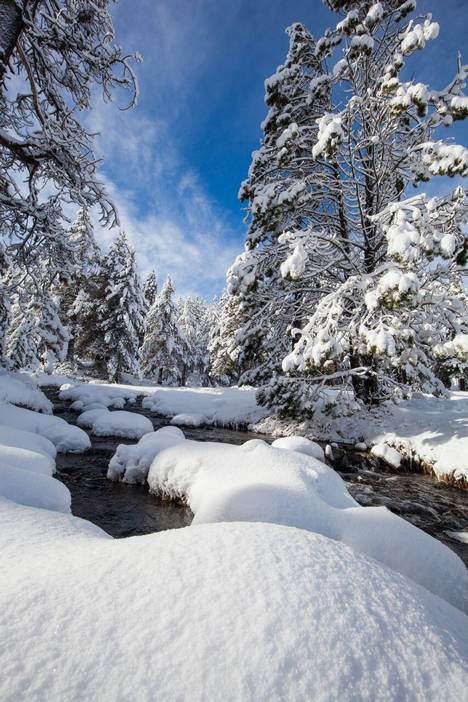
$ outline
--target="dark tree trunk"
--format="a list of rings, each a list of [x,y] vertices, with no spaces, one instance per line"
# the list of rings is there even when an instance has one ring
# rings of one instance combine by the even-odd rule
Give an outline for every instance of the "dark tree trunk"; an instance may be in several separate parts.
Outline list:
[[[353,389],[357,398],[364,402],[365,405],[370,406],[377,403],[377,399],[378,384],[376,376],[373,373],[368,375],[362,376],[353,375],[352,378]],[[351,357],[351,368],[357,368],[367,364],[362,363],[358,356],[353,354]]]
[[[22,11],[18,5],[22,4],[24,10],[31,0],[22,0],[22,3],[11,0],[0,0],[0,83],[3,82],[9,61],[24,25],[22,15]]]

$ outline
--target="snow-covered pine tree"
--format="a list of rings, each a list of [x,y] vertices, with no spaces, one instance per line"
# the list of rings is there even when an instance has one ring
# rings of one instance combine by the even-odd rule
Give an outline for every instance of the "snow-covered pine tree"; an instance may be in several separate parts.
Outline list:
[[[468,215],[466,192],[459,188],[445,198],[428,198],[424,194],[404,199],[407,184],[424,182],[436,175],[468,175],[468,150],[444,139],[434,139],[436,129],[468,116],[468,98],[462,94],[468,69],[459,63],[455,77],[443,90],[434,90],[422,83],[403,79],[401,73],[407,57],[438,36],[439,27],[429,16],[405,20],[416,4],[413,0],[367,1],[326,0],[326,4],[343,18],[316,43],[317,56],[335,65],[323,78],[332,84],[332,108],[322,116],[312,154],[317,163],[336,163],[343,194],[345,224],[349,234],[347,254],[354,270],[323,297],[303,328],[293,351],[284,360],[283,369],[290,377],[280,379],[283,391],[275,405],[282,409],[294,408],[295,396],[287,393],[299,375],[312,391],[338,379],[352,379],[356,395],[365,402],[407,393],[410,386],[437,393],[444,389],[434,372],[434,353],[448,339],[454,341],[443,353],[466,354],[466,345],[457,342],[466,332],[466,302],[450,290],[450,282],[466,266],[467,236],[462,231]],[[334,46],[344,46],[337,62]]]
[[[160,292],[157,296],[146,317],[144,338],[141,350],[141,363],[142,375],[164,385],[177,385],[181,383],[184,368],[186,361],[187,347],[186,342],[178,322],[178,311],[174,299],[175,288],[170,277],[168,276]]]
[[[6,278],[10,262],[6,254],[4,245],[0,241],[0,366],[6,365],[6,352],[7,334],[11,319],[11,304],[8,289],[6,282]]]
[[[102,266],[105,279],[104,299],[98,312],[99,325],[104,337],[106,369],[109,380],[118,382],[124,372],[138,376],[140,372],[139,357],[139,339],[144,326],[145,303],[136,266],[135,251],[129,244],[124,232],[120,232],[111,246]]]
[[[178,322],[185,339],[187,348],[181,381],[182,385],[188,384],[204,386],[210,383],[210,358],[209,345],[213,322],[213,314],[212,307],[199,297],[189,296],[182,302]]]
[[[156,298],[158,291],[157,277],[154,269],[153,268],[145,280],[143,286],[143,291],[144,297],[146,301],[148,310],[153,304]]]
[[[281,367],[282,358],[291,349],[292,341],[289,331],[306,320],[306,314],[327,287],[329,278],[343,280],[346,276],[350,265],[346,255],[347,233],[343,224],[341,194],[334,161],[324,164],[313,159],[312,150],[318,128],[316,121],[330,106],[331,82],[322,59],[317,54],[315,40],[302,24],[297,23],[288,28],[290,46],[286,60],[265,83],[266,95],[264,99],[270,110],[262,126],[264,134],[260,149],[254,153],[248,179],[240,186],[239,199],[248,201],[247,214],[249,221],[245,252],[241,254],[228,272],[227,289],[233,300],[223,311],[223,325],[232,326],[225,317],[230,310],[242,310],[243,324],[237,328],[235,339],[231,337],[228,354],[246,370],[240,381],[256,384],[270,379]]]
[[[42,368],[45,372],[50,373],[54,370],[55,364],[65,361],[68,343],[70,335],[66,327],[62,325],[59,314],[58,298],[54,298],[47,290],[40,297],[37,304],[38,315],[34,332],[38,337],[37,351]]]
[[[224,290],[215,314],[216,322],[213,326],[209,347],[211,358],[211,370],[210,375],[219,383],[223,385],[238,382],[239,378],[247,368],[243,367],[242,360],[238,356],[241,346],[238,342],[238,335],[247,323],[246,316],[243,312],[241,295],[231,294]]]
[[[22,369],[36,370],[39,366],[39,355],[38,348],[40,339],[37,333],[37,320],[38,310],[34,303],[30,301],[23,307],[20,300],[20,296],[16,295],[12,308],[12,320],[8,335],[7,349],[8,365],[15,370]]]

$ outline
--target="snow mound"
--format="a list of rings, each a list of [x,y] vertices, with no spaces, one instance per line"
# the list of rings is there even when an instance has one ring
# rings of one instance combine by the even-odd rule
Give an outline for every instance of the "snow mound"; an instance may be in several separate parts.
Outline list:
[[[325,455],[321,446],[315,442],[303,437],[297,436],[288,436],[290,437],[285,437],[275,440],[272,444],[273,447],[291,450],[306,454],[323,462],[325,461]]]
[[[143,399],[142,406],[154,412],[171,417],[182,414],[192,414],[204,416],[208,424],[228,425],[249,424],[257,421],[266,414],[266,410],[258,406],[255,397],[257,391],[253,388],[239,388],[235,387],[223,388],[160,388],[153,389],[152,394]]]
[[[260,521],[292,526],[318,533],[343,542],[385,564],[462,609],[467,608],[468,574],[464,564],[452,551],[432,537],[382,507],[360,507],[348,493],[344,483],[337,473],[320,461],[298,452],[275,448],[260,440],[249,441],[241,446],[185,440],[158,453],[151,466],[147,479],[152,492],[185,499],[194,514],[194,523],[233,521]]]
[[[123,411],[93,410],[90,411],[99,413],[94,420],[92,424],[92,433],[97,436],[119,436],[129,438],[140,438],[145,434],[153,432],[153,425],[149,419],[139,414]]]
[[[70,515],[31,509],[0,500],[0,543],[4,557],[0,595],[0,626],[7,645],[1,650],[0,666],[7,673],[0,678],[0,698],[6,702],[27,698],[41,700],[207,700],[211,702],[303,700],[349,702],[357,699],[464,700],[468,673],[467,617],[410,581],[340,543],[312,533],[278,525],[248,523],[203,525],[114,541],[97,528]]]
[[[397,469],[400,468],[402,458],[401,454],[397,452],[394,448],[384,443],[379,443],[374,445],[371,449],[371,454],[382,459],[388,463],[388,464]]]
[[[104,414],[111,414],[105,407],[103,408],[96,408],[85,410],[77,419],[77,424],[81,427],[92,429],[94,423],[97,418]]]
[[[36,433],[50,440],[59,452],[80,452],[89,448],[91,444],[88,435],[80,428],[69,424],[63,419],[49,415],[46,415],[26,409],[17,407],[8,403],[0,403],[0,425],[11,427],[29,432]]]
[[[3,455],[0,464],[0,495],[8,499],[23,505],[64,512],[70,512],[71,494],[65,485],[52,477],[9,465],[3,461]]]
[[[28,449],[5,445],[0,442],[0,460],[5,462],[10,466],[49,476],[52,476],[55,471],[55,461],[51,456],[36,452]]]
[[[204,415],[198,414],[179,414],[171,419],[171,424],[175,425],[188,426],[198,427],[203,425],[209,423],[207,419]]]
[[[24,374],[4,371],[0,371],[0,402],[9,402],[15,405],[21,405],[30,409],[50,414],[52,413],[52,404],[43,393],[28,376]]]
[[[124,406],[126,402],[135,402],[138,392],[133,389],[116,385],[110,385],[90,382],[92,383],[65,384],[61,386],[59,395],[60,399],[72,402],[71,409],[78,411],[96,408],[98,405],[102,407],[112,407],[120,409]]]
[[[180,429],[171,426],[162,428],[152,433],[145,434],[135,446],[120,444],[110,461],[107,476],[110,480],[144,484],[152,461],[159,452],[184,440],[184,434]]]
[[[462,543],[467,544],[468,544],[468,531],[448,531],[448,529],[445,533],[451,538]]]
[[[16,429],[10,426],[5,426],[0,424],[0,443],[4,446],[8,446],[26,449],[39,453],[44,456],[49,456],[55,460],[57,451],[53,443],[48,439],[35,433]]]

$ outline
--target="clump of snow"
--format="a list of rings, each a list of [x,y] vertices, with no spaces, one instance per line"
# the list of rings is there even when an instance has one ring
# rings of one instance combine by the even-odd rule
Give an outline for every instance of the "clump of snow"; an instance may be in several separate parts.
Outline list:
[[[467,618],[457,610],[406,579],[340,543],[313,533],[278,525],[254,523],[209,524],[114,541],[95,526],[69,515],[28,508],[0,500],[0,544],[3,558],[0,597],[0,626],[7,645],[2,649],[0,695],[3,700],[33,699],[70,700],[207,700],[217,702],[232,700],[339,700],[347,702],[357,699],[464,700],[467,680]]]
[[[102,383],[79,383],[75,384],[66,384],[62,385],[59,396],[62,400],[66,400],[72,402],[71,408],[77,411],[81,411],[98,407],[112,407],[120,409],[125,405],[125,402],[135,402],[138,395],[143,393],[132,387],[121,385],[114,385]]]
[[[325,460],[325,455],[322,447],[318,444],[304,437],[296,436],[290,436],[277,439],[272,443],[272,446],[278,448],[292,450],[309,455],[318,460],[324,462]]]
[[[390,465],[397,469],[400,468],[402,458],[401,454],[392,447],[387,444],[382,442],[374,445],[371,449],[371,453],[376,456],[383,459],[385,461]]]
[[[94,423],[97,418],[104,414],[110,414],[109,410],[105,408],[98,408],[88,409],[78,416],[77,420],[77,424],[81,427],[91,429]]]
[[[307,262],[307,255],[303,243],[299,241],[295,246],[293,251],[285,261],[281,263],[280,270],[281,275],[284,279],[289,277],[293,280],[296,280],[300,278],[304,272]]]
[[[92,425],[92,433],[97,436],[119,436],[129,438],[135,438],[139,439],[145,434],[153,432],[153,426],[151,422],[148,418],[136,413],[123,411],[93,410],[89,411],[97,413]]]
[[[47,475],[13,466],[3,461],[3,453],[0,448],[0,495],[19,504],[64,512],[70,512],[71,498],[69,490],[63,483]]]
[[[367,449],[367,444],[364,442],[357,442],[356,444],[355,442],[354,448],[359,451],[366,451]]]
[[[181,413],[172,418],[171,424],[176,425],[187,426],[191,426],[198,427],[208,423],[207,419],[204,415],[200,414],[191,414]]]
[[[456,532],[447,530],[445,533],[451,538],[462,543],[468,544],[468,531],[458,531]]]
[[[23,406],[31,409],[49,414],[52,414],[52,404],[43,393],[30,379],[26,374],[11,372],[0,370],[0,401]]]
[[[343,542],[396,570],[460,608],[466,608],[468,574],[462,561],[444,545],[383,507],[360,507],[349,494],[337,473],[323,463],[307,455],[272,447],[260,440],[249,441],[241,446],[185,440],[157,453],[147,477],[151,491],[174,498],[184,498],[194,513],[194,523],[233,521],[259,521],[282,524],[312,531]]]
[[[44,456],[49,456],[53,459],[55,459],[57,451],[54,444],[48,439],[35,433],[16,429],[10,426],[4,426],[0,424],[0,445],[15,447],[22,449],[26,449],[40,454]]]
[[[61,418],[42,414],[26,409],[17,407],[8,403],[0,403],[0,425],[19,429],[38,434],[50,440],[59,452],[80,452],[89,448],[91,444],[88,435],[80,428],[69,424]]]
[[[110,460],[107,477],[115,481],[119,480],[129,483],[144,483],[151,464],[157,453],[184,440],[185,438],[183,432],[175,426],[161,428],[155,432],[145,434],[136,445],[119,445],[114,455]]]

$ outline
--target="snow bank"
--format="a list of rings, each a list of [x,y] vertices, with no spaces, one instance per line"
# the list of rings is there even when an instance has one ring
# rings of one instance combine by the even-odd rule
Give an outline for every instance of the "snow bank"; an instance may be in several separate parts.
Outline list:
[[[60,418],[48,415],[44,415],[27,409],[17,407],[8,403],[0,403],[0,425],[17,429],[25,430],[28,432],[36,433],[50,440],[59,452],[80,452],[89,448],[91,444],[88,435],[80,428],[69,424],[64,420]]]
[[[153,389],[152,394],[143,399],[142,406],[154,412],[171,417],[182,414],[202,415],[208,424],[228,425],[247,424],[258,421],[265,413],[265,409],[258,406],[255,397],[256,390],[252,388],[161,388]]]
[[[16,467],[49,476],[52,476],[55,471],[55,460],[51,456],[36,452],[28,449],[5,445],[0,442],[0,460],[13,467]]]
[[[91,524],[68,515],[23,507],[0,500],[0,545],[4,559],[0,578],[0,625],[6,645],[1,652],[0,698],[5,702],[22,699],[53,700],[179,700],[225,702],[244,700],[303,700],[347,702],[358,699],[444,700],[448,702],[464,699],[468,682],[467,617],[410,581],[340,543],[312,533],[278,525],[246,523],[201,525],[139,537],[113,540]]]
[[[0,451],[0,495],[19,504],[64,512],[70,512],[71,496],[69,491],[65,485],[59,481],[46,475],[33,472],[9,465],[3,461],[3,455]]]
[[[172,426],[163,428],[151,433],[145,434],[136,445],[119,445],[109,464],[107,475],[109,479],[116,481],[120,480],[129,483],[145,483],[147,474],[154,458],[159,452],[184,440],[184,433],[179,429]]]
[[[341,541],[389,566],[460,608],[468,608],[467,594],[468,574],[462,561],[448,548],[427,534],[382,507],[360,507],[349,494],[340,476],[323,463],[302,453],[272,447],[260,440],[249,441],[241,446],[184,440],[156,454],[148,475],[149,490],[176,498],[185,498],[194,514],[194,523],[233,521],[262,521],[298,527]]]
[[[49,456],[54,459],[57,452],[53,443],[48,439],[35,433],[16,429],[10,426],[4,426],[0,424],[0,443],[4,446],[10,446],[30,450],[45,456]]]
[[[52,413],[52,404],[43,393],[26,374],[10,372],[0,370],[0,402],[9,402],[15,405],[21,405],[30,409],[50,414]]]
[[[421,395],[397,404],[389,402],[371,410],[363,409],[350,416],[338,417],[318,411],[313,419],[301,423],[269,417],[257,423],[255,431],[281,436],[292,434],[308,435],[323,441],[331,442],[360,443],[365,442],[369,445],[384,443],[395,448],[404,455],[413,456],[429,465],[439,479],[448,479],[452,482],[461,481],[468,481],[468,392],[451,392],[449,398],[437,398],[427,395]]]

